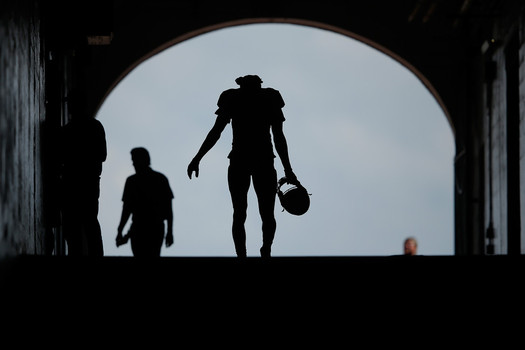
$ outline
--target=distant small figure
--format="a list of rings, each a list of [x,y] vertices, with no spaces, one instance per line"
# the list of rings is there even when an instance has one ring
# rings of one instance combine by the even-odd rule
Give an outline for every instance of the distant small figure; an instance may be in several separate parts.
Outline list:
[[[68,105],[71,117],[71,121],[62,128],[60,137],[61,163],[60,181],[61,185],[61,208],[64,237],[67,243],[68,255],[73,256],[85,255],[90,256],[103,256],[103,244],[100,225],[98,219],[100,187],[100,178],[102,171],[102,163],[106,160],[107,154],[105,131],[100,121],[86,114],[84,97],[79,91],[71,91],[68,101]]]
[[[124,244],[130,239],[132,251],[135,257],[159,257],[164,239],[166,239],[166,247],[170,247],[174,243],[173,232],[173,222],[172,201],[174,197],[167,178],[162,174],[151,169],[149,152],[145,148],[139,147],[131,150],[131,155],[136,174],[129,176],[126,181],[122,199],[123,205],[121,218],[116,239],[117,246]],[[132,214],[132,223],[128,235],[123,235],[123,230],[128,220]],[[164,221],[167,221],[167,232],[165,238],[165,230]]]
[[[404,255],[411,256],[417,255],[417,251],[418,245],[417,240],[413,237],[409,237],[405,239],[404,244]]]
[[[247,75],[234,80],[241,88],[226,90],[219,96],[216,122],[209,132],[197,153],[188,166],[187,173],[191,180],[193,172],[198,178],[200,161],[204,156],[217,142],[226,126],[231,123],[233,139],[231,151],[228,156],[230,162],[228,170],[228,182],[233,208],[233,216],[232,233],[237,256],[241,258],[247,257],[245,223],[247,216],[247,195],[252,181],[257,196],[259,211],[262,221],[263,244],[260,250],[261,257],[266,258],[271,257],[271,249],[276,230],[276,222],[274,214],[277,184],[277,175],[274,165],[274,145],[282,163],[287,180],[294,184],[298,183],[297,178],[292,169],[289,158],[287,144],[283,129],[284,116],[282,110],[285,104],[279,91],[271,88],[261,88],[262,81],[258,75]]]

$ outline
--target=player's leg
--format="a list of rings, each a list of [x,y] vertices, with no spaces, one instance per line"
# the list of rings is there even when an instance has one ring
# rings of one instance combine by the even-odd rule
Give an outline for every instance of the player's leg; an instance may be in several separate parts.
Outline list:
[[[250,185],[250,172],[240,166],[230,164],[228,171],[228,183],[232,201],[233,209],[233,213],[232,234],[236,251],[237,257],[246,257],[246,238],[245,223],[247,215],[247,196]]]
[[[276,228],[276,222],[274,213],[276,196],[277,180],[277,175],[272,163],[272,166],[254,172],[253,177],[254,188],[257,195],[259,211],[262,221],[262,226],[263,244],[260,251],[262,257],[270,257],[271,253],[271,248],[275,236]]]

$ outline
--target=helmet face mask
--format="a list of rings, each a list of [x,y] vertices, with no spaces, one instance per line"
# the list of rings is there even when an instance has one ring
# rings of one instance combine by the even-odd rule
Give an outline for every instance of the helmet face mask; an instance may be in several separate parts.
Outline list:
[[[284,209],[291,214],[299,216],[304,214],[308,211],[310,204],[310,200],[309,195],[306,189],[299,183],[288,189],[283,192],[280,187],[286,183],[287,183],[286,178],[281,178],[278,183],[279,183],[277,191],[278,196],[281,204]]]

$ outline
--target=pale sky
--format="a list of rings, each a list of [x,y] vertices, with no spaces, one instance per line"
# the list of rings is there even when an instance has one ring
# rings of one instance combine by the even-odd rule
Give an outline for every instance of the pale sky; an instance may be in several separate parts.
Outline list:
[[[176,45],[143,62],[119,83],[103,104],[97,116],[105,127],[108,147],[108,157],[102,173],[99,220],[102,226],[105,256],[132,256],[129,243],[117,249],[114,242],[122,208],[121,196],[126,178],[134,173],[129,152],[133,147],[142,146],[149,150],[153,168],[167,176],[175,196],[173,203],[175,245],[162,249],[162,256],[235,256],[231,231],[232,209],[226,178],[232,128],[227,127],[218,143],[202,160],[199,178],[188,180],[186,169],[214,122],[217,99],[223,90],[239,87],[233,81],[240,76],[257,73],[263,81],[263,86],[278,89],[286,102],[284,131],[287,138],[292,166],[300,181],[312,195],[310,210],[301,217],[284,212],[277,199],[276,206],[277,232],[272,251],[272,256],[377,256],[401,254],[403,239],[413,235],[419,240],[419,253],[425,255],[450,255],[454,253],[453,212],[453,174],[454,136],[444,113],[434,98],[414,74],[388,56],[351,38],[325,30],[287,24],[254,24],[223,29],[199,36]],[[258,256],[262,242],[261,224],[253,187],[249,194],[248,218],[246,223],[248,256]],[[280,160],[276,158],[278,177],[285,176]]]

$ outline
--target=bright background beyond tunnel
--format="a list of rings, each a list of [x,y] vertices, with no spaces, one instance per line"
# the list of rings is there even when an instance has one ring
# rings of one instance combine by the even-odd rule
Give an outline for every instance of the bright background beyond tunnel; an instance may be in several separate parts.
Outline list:
[[[227,157],[231,143],[231,129],[227,128],[216,146],[203,158],[199,179],[187,179],[186,168],[212,125],[218,97],[223,90],[236,87],[235,77],[257,73],[264,81],[263,86],[278,89],[286,102],[284,127],[294,171],[312,195],[310,211],[300,218],[281,211],[280,203],[276,204],[277,233],[273,249],[273,256],[390,255],[401,254],[403,238],[414,235],[419,241],[419,253],[427,255],[453,255],[453,133],[443,112],[431,94],[411,72],[394,60],[372,48],[348,37],[324,30],[288,24],[254,24],[217,30],[180,43],[143,62],[119,83],[103,104],[97,117],[105,126],[108,143],[108,158],[102,174],[99,218],[102,226],[105,255],[131,256],[130,245],[115,248],[114,240],[120,217],[122,192],[126,177],[134,173],[129,152],[133,147],[144,146],[151,152],[152,168],[168,176],[174,195],[174,246],[162,250],[162,256],[235,256],[231,234],[231,205],[226,181]],[[250,192],[247,225],[248,256],[258,256],[261,239],[260,221],[253,188]],[[279,177],[283,175],[282,165],[277,157],[276,166]]]

